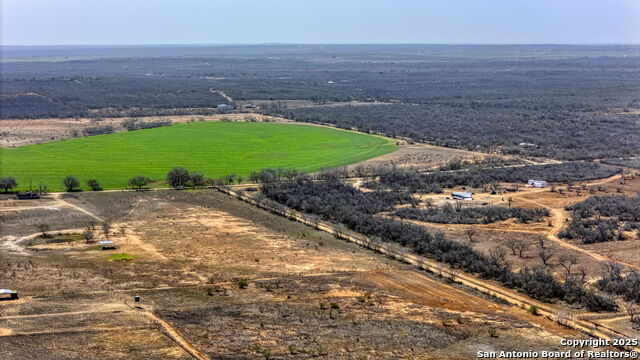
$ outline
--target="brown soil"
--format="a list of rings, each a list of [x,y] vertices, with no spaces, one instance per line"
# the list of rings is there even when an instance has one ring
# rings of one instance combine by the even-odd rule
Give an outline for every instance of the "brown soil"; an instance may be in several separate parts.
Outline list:
[[[19,290],[22,300],[0,302],[0,358],[118,358],[122,357],[167,358],[256,359],[271,353],[274,358],[313,358],[339,359],[362,358],[474,358],[477,350],[559,349],[559,338],[581,335],[515,308],[503,305],[456,284],[446,284],[436,277],[307,227],[257,209],[212,190],[188,192],[166,191],[135,193],[87,193],[25,203],[24,210],[12,209],[28,220],[35,213],[53,220],[52,212],[69,220],[81,215],[83,220],[65,222],[66,227],[84,228],[86,219],[107,218],[113,221],[108,235],[96,229],[97,239],[111,238],[120,248],[112,251],[93,250],[93,244],[33,251],[23,247],[21,242],[10,242],[24,251],[18,252],[15,247],[1,247],[0,278],[4,279],[2,286]],[[133,253],[137,258],[129,262],[108,261],[108,255],[117,252]],[[238,280],[246,279],[248,288],[239,289]],[[142,303],[133,302],[133,295],[141,295]]]

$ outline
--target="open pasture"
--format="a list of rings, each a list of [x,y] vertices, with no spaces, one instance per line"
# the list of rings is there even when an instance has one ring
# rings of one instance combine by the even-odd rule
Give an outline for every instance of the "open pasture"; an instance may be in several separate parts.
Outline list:
[[[195,172],[201,172],[212,178],[233,174],[246,178],[253,171],[268,167],[282,167],[293,168],[303,171],[314,171],[325,167],[340,166],[354,163],[394,151],[395,147],[394,140],[352,132],[313,126],[290,124],[197,122],[145,130],[96,136],[0,150],[0,176],[11,176],[16,178],[20,189],[24,189],[32,183],[35,187],[41,182],[51,190],[62,190],[62,178],[68,175],[76,175],[84,188],[87,179],[97,179],[106,190],[124,188],[128,178],[139,175],[147,176],[158,182],[164,181],[167,171],[176,166],[183,166]]]

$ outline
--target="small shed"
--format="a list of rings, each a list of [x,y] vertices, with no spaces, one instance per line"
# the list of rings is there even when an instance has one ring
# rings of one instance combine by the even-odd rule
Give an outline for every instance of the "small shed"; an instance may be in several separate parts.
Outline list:
[[[0,289],[0,300],[14,300],[18,299],[18,294],[16,291],[8,289]]]
[[[547,187],[548,184],[547,181],[539,180],[528,180],[528,185],[531,187],[542,188]]]
[[[98,243],[100,247],[101,250],[115,250],[116,248],[116,246],[114,242],[112,241],[99,241]]]
[[[469,192],[452,192],[451,197],[456,200],[473,200],[473,194]]]
[[[222,110],[226,111],[230,110],[234,110],[234,107],[232,105],[226,104],[221,104],[217,105],[217,110]]]

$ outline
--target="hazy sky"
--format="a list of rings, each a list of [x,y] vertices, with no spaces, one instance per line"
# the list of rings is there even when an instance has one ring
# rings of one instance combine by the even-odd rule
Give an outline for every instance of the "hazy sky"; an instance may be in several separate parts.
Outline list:
[[[640,0],[366,0],[48,0],[1,0],[1,44],[8,45],[102,44],[214,44],[237,43],[533,43],[640,43]]]

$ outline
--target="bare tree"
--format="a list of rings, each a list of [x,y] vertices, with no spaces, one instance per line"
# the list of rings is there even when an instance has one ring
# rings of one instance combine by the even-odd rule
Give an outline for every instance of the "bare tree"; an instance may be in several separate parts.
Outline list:
[[[474,241],[474,239],[473,238],[477,231],[473,228],[469,228],[464,231],[464,233],[469,237],[469,241],[473,243]]]
[[[86,243],[90,243],[93,240],[94,236],[94,232],[90,229],[88,229],[84,231],[83,236],[85,239]]]
[[[537,241],[538,241],[538,246],[541,248],[539,249],[544,249],[546,246],[546,238],[544,237],[539,237]]]
[[[556,251],[555,251],[550,248],[541,248],[538,254],[542,261],[545,266],[548,265],[549,260],[555,255]]]
[[[504,250],[500,248],[496,249],[489,250],[489,254],[488,258],[490,263],[496,267],[501,268],[503,267],[505,260],[505,256],[506,254]]]
[[[576,265],[578,262],[577,257],[574,255],[562,254],[564,255],[559,256],[558,260],[558,264],[566,271],[565,281],[569,281],[569,279],[572,273],[571,270],[572,266]]]
[[[43,234],[41,235],[43,238],[47,238],[50,236],[47,232],[49,231],[50,227],[48,224],[40,223],[42,224],[37,224],[36,227],[37,230]]]
[[[603,278],[608,279],[614,280],[621,279],[622,277],[622,268],[620,264],[611,262],[610,262],[603,264],[602,268],[603,270]]]
[[[102,228],[103,232],[106,238],[108,239],[111,228],[111,224],[109,220],[106,220],[101,223]]]
[[[508,245],[511,248],[513,255],[517,255],[521,258],[525,258],[524,253],[529,249],[529,245],[524,241],[517,239],[516,239],[509,242]]]
[[[506,242],[506,244],[509,249],[511,249],[512,255],[516,256],[517,254],[517,245],[520,240],[515,239],[511,239]]]
[[[625,310],[629,316],[631,322],[634,329],[640,329],[640,305],[639,305],[633,301],[629,301],[624,304],[624,306]]]

